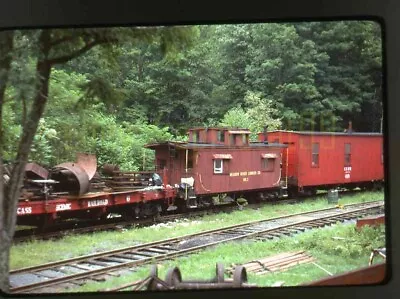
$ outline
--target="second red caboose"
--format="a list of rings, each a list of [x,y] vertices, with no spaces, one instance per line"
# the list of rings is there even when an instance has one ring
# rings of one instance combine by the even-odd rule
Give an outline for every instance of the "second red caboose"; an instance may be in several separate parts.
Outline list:
[[[259,133],[259,141],[269,140],[271,142],[280,142],[288,145],[287,153],[283,155],[283,160],[282,177],[287,180],[289,189],[292,193],[303,192],[307,194],[311,194],[315,193],[317,189],[328,189],[342,187],[352,189],[357,187],[364,188],[369,188],[382,185],[384,178],[383,137],[381,133],[358,133],[349,131],[345,133],[328,132],[280,131],[279,130],[266,133]]]
[[[190,206],[197,206],[201,203],[212,203],[215,196],[226,195],[231,199],[244,194],[248,197],[255,195],[262,198],[275,196],[280,192],[281,174],[281,160],[282,150],[286,145],[265,142],[249,143],[250,130],[246,129],[218,128],[195,128],[189,130],[189,142],[169,142],[147,145],[147,147],[155,150],[157,170],[166,169],[168,185],[181,186],[181,198]]]

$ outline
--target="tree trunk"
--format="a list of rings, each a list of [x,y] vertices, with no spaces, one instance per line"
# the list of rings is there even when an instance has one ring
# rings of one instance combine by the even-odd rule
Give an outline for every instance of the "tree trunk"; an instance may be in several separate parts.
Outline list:
[[[4,292],[8,292],[9,290],[9,266],[11,242],[11,240],[8,235],[6,231],[4,229],[0,231],[0,290]]]
[[[29,155],[31,146],[36,133],[39,121],[43,114],[48,97],[49,82],[52,65],[65,63],[83,54],[95,46],[98,45],[118,42],[118,39],[111,38],[106,35],[102,37],[97,34],[93,34],[93,39],[77,50],[58,57],[48,57],[52,47],[62,42],[72,42],[73,38],[63,38],[51,41],[51,36],[52,30],[45,29],[41,31],[38,42],[39,48],[39,54],[36,68],[38,79],[35,90],[36,94],[31,109],[27,118],[23,124],[23,132],[19,144],[15,161],[11,173],[9,183],[4,187],[3,177],[2,148],[0,145],[0,290],[7,292],[9,289],[9,263],[10,249],[15,231],[17,216],[17,207],[24,175],[25,168]],[[10,54],[13,47],[13,33],[0,32],[0,139],[2,130],[1,116],[4,94],[11,62],[11,58]]]
[[[6,87],[11,66],[11,57],[13,46],[14,31],[8,31],[6,32],[0,32],[0,290],[7,292],[9,289],[9,281],[8,277],[9,269],[9,257],[11,242],[11,240],[7,232],[5,204],[7,199],[4,192],[5,190],[3,174],[3,142],[2,140],[3,136],[2,111]]]
[[[24,172],[33,140],[36,133],[39,121],[43,114],[47,100],[49,80],[51,71],[51,64],[49,63],[47,58],[50,50],[50,31],[44,30],[39,39],[41,51],[38,63],[37,64],[37,73],[39,77],[39,82],[37,88],[36,95],[28,118],[23,127],[23,133],[19,145],[15,162],[11,174],[10,183],[6,191],[6,196],[8,197],[9,203],[8,209],[5,210],[7,214],[7,221],[10,236],[14,235],[16,220],[16,212],[18,200],[20,193],[20,188],[22,184]]]
[[[1,248],[2,249],[0,266],[1,288],[6,292],[9,287],[9,257],[11,242],[15,232],[17,214],[16,212],[25,170],[25,166],[27,162],[30,150],[38,125],[40,119],[43,113],[47,101],[49,80],[51,69],[51,65],[48,61],[48,56],[50,49],[50,30],[43,30],[40,36],[39,41],[40,51],[37,66],[38,82],[35,97],[29,117],[23,125],[23,134],[19,144],[16,158],[11,172],[11,176],[8,185],[4,187],[2,194],[3,203],[2,208],[2,214],[0,236]]]

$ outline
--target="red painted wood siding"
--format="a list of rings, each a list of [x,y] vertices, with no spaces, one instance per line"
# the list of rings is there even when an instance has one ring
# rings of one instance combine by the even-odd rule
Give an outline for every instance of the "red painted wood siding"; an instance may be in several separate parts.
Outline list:
[[[328,184],[335,184],[361,182],[365,182],[373,180],[382,180],[384,176],[384,169],[382,161],[383,141],[383,136],[332,135],[305,135],[289,132],[270,132],[267,139],[271,142],[278,138],[281,143],[292,142],[296,144],[289,144],[289,169],[288,174],[297,178],[299,186],[314,186]],[[312,167],[312,143],[319,143],[319,167]],[[351,144],[351,169],[345,169],[345,143]],[[285,169],[285,159],[283,162]],[[350,175],[345,177],[346,173]]]
[[[225,193],[246,190],[273,188],[278,186],[280,178],[281,148],[276,147],[254,148],[245,147],[236,149],[222,148],[199,148],[195,150],[189,150],[189,155],[193,155],[193,168],[186,173],[185,166],[185,150],[177,150],[177,158],[173,158],[169,157],[167,148],[158,148],[156,151],[156,159],[167,159],[168,177],[168,183],[171,185],[179,184],[184,177],[192,177],[195,181],[194,185],[196,194],[200,195],[205,194]],[[230,154],[233,159],[224,160],[224,172],[221,174],[214,174],[214,154]],[[271,153],[276,154],[275,164],[272,171],[262,171],[262,159],[261,154]]]
[[[207,149],[199,150],[197,160],[194,165],[195,177],[195,190],[196,194],[206,194],[232,192],[258,189],[273,188],[279,186],[280,176],[280,158],[281,148],[274,148],[254,149],[244,148],[242,149]],[[213,154],[226,154],[228,153],[232,155],[232,159],[228,160],[224,160],[224,173],[220,174],[214,174]],[[266,153],[275,153],[277,156],[273,171],[262,171],[262,159],[261,155]]]

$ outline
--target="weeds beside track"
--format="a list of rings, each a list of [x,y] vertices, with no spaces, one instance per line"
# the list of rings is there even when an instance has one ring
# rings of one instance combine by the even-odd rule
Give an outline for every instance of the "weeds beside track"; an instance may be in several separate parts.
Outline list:
[[[250,222],[213,230],[155,242],[120,249],[47,264],[38,266],[11,271],[12,293],[25,292],[39,290],[43,291],[45,287],[68,283],[82,283],[83,278],[95,280],[100,275],[116,276],[114,271],[125,268],[129,268],[189,254],[220,243],[239,240],[247,238],[268,239],[288,235],[311,228],[319,227],[360,217],[369,214],[383,213],[383,201],[348,205],[342,209],[332,208],[263,220]],[[31,277],[27,284],[19,283],[24,277]]]

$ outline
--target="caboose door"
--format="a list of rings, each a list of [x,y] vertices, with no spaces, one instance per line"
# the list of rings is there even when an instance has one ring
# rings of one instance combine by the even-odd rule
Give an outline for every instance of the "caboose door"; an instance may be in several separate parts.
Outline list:
[[[187,178],[193,177],[193,161],[194,153],[192,149],[179,149],[175,148],[175,151],[171,152],[169,159],[168,173],[170,180],[169,180],[171,185],[180,184],[182,183],[182,179]]]
[[[288,145],[288,147],[287,148],[283,150],[282,161],[282,180],[283,180],[289,184],[291,184],[290,180],[296,177],[297,172],[296,165],[297,158],[296,154],[296,150],[295,143],[293,142],[284,142],[282,143]]]

